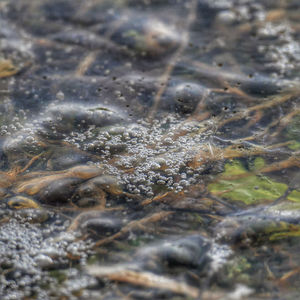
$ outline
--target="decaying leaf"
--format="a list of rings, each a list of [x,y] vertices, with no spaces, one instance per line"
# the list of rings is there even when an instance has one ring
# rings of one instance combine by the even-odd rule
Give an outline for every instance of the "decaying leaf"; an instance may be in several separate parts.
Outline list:
[[[10,208],[17,209],[21,209],[36,208],[40,208],[39,204],[32,199],[22,196],[17,196],[10,198],[7,202],[7,203]]]
[[[18,70],[13,64],[10,60],[0,60],[0,78],[2,78],[9,77],[15,75],[18,71]]]

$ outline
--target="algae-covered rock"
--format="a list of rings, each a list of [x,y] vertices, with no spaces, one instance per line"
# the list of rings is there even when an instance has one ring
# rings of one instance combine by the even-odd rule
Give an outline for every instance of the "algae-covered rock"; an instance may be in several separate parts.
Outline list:
[[[294,150],[299,150],[300,148],[300,142],[293,140],[292,140],[290,145],[288,147],[289,149]]]
[[[266,176],[260,175],[247,171],[240,161],[235,160],[226,164],[224,172],[218,176],[215,182],[209,184],[208,189],[210,193],[232,201],[241,201],[248,205],[273,201],[283,195],[287,188],[286,184],[274,181]],[[263,166],[263,161],[259,158],[257,158],[253,165],[259,168]]]
[[[260,206],[228,216],[216,227],[215,234],[217,239],[221,240],[234,242],[243,245],[258,245],[267,244],[285,239],[295,238],[300,237],[300,215],[299,210],[300,206],[299,203],[289,202],[288,201],[267,207]]]
[[[295,202],[300,202],[300,191],[297,190],[293,190],[287,197],[287,199]]]
[[[251,262],[249,262],[247,258],[242,256],[239,256],[235,257],[226,263],[220,272],[216,275],[217,279],[221,284],[232,285],[236,283],[237,282],[245,284],[247,284],[251,283],[251,273],[250,275],[251,267]]]

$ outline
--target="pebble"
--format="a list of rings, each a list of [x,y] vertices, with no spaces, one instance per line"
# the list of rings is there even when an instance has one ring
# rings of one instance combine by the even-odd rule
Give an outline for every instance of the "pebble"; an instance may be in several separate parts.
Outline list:
[[[34,259],[38,266],[42,267],[42,268],[51,266],[53,263],[53,262],[52,258],[48,256],[43,254],[40,254],[36,256],[35,259]]]

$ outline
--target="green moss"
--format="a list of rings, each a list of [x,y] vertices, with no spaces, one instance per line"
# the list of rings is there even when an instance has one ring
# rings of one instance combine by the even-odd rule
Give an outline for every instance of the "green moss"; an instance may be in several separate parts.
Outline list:
[[[258,170],[264,167],[265,166],[265,162],[263,158],[259,157],[257,157],[254,161],[251,167],[252,170]]]
[[[258,204],[267,201],[272,201],[283,195],[287,188],[286,184],[276,182],[265,176],[258,176],[247,171],[240,161],[236,160],[225,165],[225,171],[219,176],[215,182],[208,185],[208,189],[210,193],[217,195],[229,200],[236,201],[241,201],[248,205],[253,204]],[[254,162],[255,168],[260,168],[265,164],[261,159]]]
[[[288,200],[296,202],[300,202],[300,191],[296,190],[293,190],[287,197]]]
[[[229,163],[225,164],[225,170],[223,174],[225,176],[231,176],[243,174],[247,173],[247,172],[240,161],[236,160],[234,160]]]
[[[245,257],[237,257],[232,261],[230,261],[227,265],[226,263],[225,269],[226,279],[231,282],[239,282],[248,283],[250,280],[249,270],[251,269],[251,265]]]
[[[288,146],[289,149],[294,150],[299,150],[300,148],[300,142],[295,141],[291,141],[293,142]]]
[[[293,224],[281,221],[282,222],[277,222],[276,225],[273,226],[273,228],[269,228],[265,231],[270,234],[269,240],[272,241],[289,238],[300,237],[300,226],[297,224]]]
[[[300,237],[300,227],[298,224],[294,224],[294,220],[297,220],[299,217],[300,201],[296,202],[285,201],[269,207],[265,212],[266,217],[271,216],[273,217],[269,220],[267,219],[263,220],[264,226],[261,226],[262,230],[261,230],[264,235],[267,235],[270,241],[275,241],[281,239],[296,237]],[[256,222],[256,226],[261,222],[263,221],[258,221],[260,222]],[[283,218],[281,221],[281,217]]]
[[[270,236],[270,240],[272,241],[288,238],[296,237],[300,237],[300,229],[299,226],[297,230],[293,230],[281,232],[275,233]]]

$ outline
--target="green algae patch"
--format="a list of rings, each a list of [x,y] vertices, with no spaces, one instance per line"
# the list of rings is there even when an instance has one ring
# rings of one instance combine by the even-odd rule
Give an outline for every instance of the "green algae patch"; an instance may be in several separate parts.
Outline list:
[[[236,160],[225,165],[225,171],[221,174],[220,174],[215,182],[208,185],[208,191],[212,194],[233,201],[241,201],[248,205],[262,203],[268,201],[272,201],[283,195],[287,188],[286,184],[276,182],[265,176],[257,175],[251,172],[247,171],[240,161]],[[260,168],[265,164],[259,157],[259,160],[256,159],[253,164],[253,168]]]
[[[274,226],[269,228],[267,228],[266,233],[270,234],[269,239],[271,241],[275,241],[283,239],[291,238],[295,238],[300,237],[300,227],[298,224],[294,224],[281,221],[283,222],[280,222],[274,223]]]
[[[285,201],[274,205],[256,207],[253,211],[252,207],[247,213],[245,209],[244,214],[233,216],[229,216],[219,224],[218,231],[216,233],[221,235],[227,242],[228,240],[237,241],[243,245],[248,247],[250,242],[253,247],[271,242],[275,242],[286,239],[294,239],[300,237],[300,226],[299,222],[300,214],[300,202]]]
[[[300,237],[300,230],[299,226],[293,225],[295,226],[290,225],[287,229],[286,231],[275,233],[270,236],[270,241],[274,241],[289,238],[296,238]]]
[[[290,145],[288,145],[288,148],[292,150],[299,150],[300,148],[300,142],[296,141],[292,141]]]
[[[237,282],[241,283],[248,284],[251,282],[251,277],[250,273],[252,268],[251,264],[246,257],[240,256],[236,256],[236,257],[226,263],[223,268],[219,272],[218,279],[224,284],[232,284],[232,282]]]
[[[264,242],[268,239],[271,242],[279,240],[291,238],[300,237],[300,225],[291,223],[288,221],[264,220],[257,220],[257,224],[253,224],[252,229],[253,230],[254,230],[257,241]]]
[[[288,200],[296,202],[300,202],[300,191],[296,190],[293,190],[287,197]]]
[[[299,218],[300,214],[299,212],[300,206],[300,202],[292,202],[286,201],[269,207],[265,212],[266,216],[273,217],[273,222],[272,219],[266,227],[264,231],[269,237],[269,241],[275,241],[288,238],[300,237],[300,227],[298,223]]]
[[[250,166],[250,169],[253,171],[262,169],[265,165],[265,162],[263,158],[259,157],[257,157]]]

